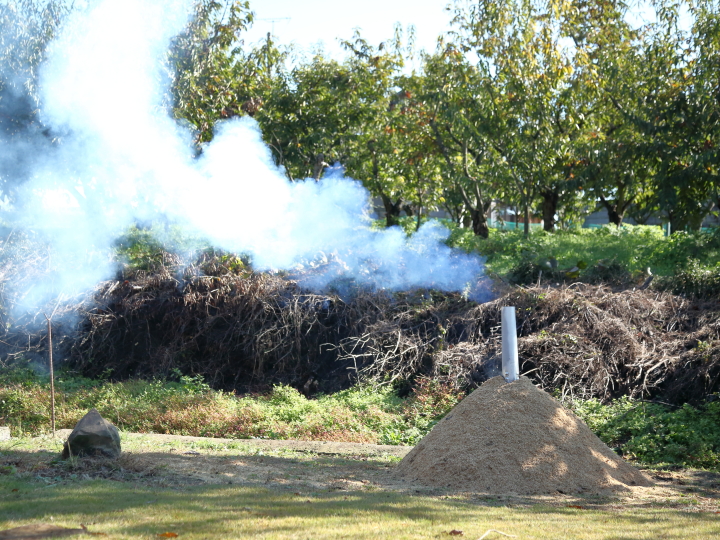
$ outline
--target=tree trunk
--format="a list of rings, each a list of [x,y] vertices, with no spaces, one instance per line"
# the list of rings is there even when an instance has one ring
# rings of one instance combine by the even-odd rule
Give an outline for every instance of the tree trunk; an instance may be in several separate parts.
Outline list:
[[[559,192],[547,190],[541,193],[543,200],[542,209],[543,207],[543,229],[548,232],[554,232],[556,221],[555,217],[559,200]]]
[[[683,220],[674,213],[668,212],[669,216],[669,222],[671,234],[684,229],[685,224]]]
[[[524,206],[524,233],[525,237],[529,237],[530,225],[529,205],[526,203]]]
[[[615,225],[619,228],[622,224],[623,219],[624,215],[620,213],[614,208],[608,208],[608,215],[609,221]]]
[[[489,238],[489,228],[487,223],[487,219],[485,213],[482,209],[472,209],[471,212],[473,231],[474,235],[478,236],[484,239]]]
[[[317,183],[320,179],[324,170],[328,165],[324,160],[324,155],[325,154],[321,153],[316,156],[315,163],[313,169],[313,178]]]
[[[648,220],[655,214],[650,207],[650,210],[643,209],[639,209],[636,207],[634,207],[628,211],[629,216],[634,220],[636,224],[641,225],[646,225]]]
[[[607,210],[609,221],[614,224],[619,228],[622,224],[624,218],[624,214],[631,205],[635,197],[630,198],[625,201],[623,196],[618,197],[612,204],[604,198],[604,196],[600,193],[600,201]]]
[[[402,201],[400,198],[394,203],[392,201],[389,197],[385,195],[381,195],[381,197],[385,211],[386,219],[386,226],[389,227],[399,225],[399,219],[401,211]]]

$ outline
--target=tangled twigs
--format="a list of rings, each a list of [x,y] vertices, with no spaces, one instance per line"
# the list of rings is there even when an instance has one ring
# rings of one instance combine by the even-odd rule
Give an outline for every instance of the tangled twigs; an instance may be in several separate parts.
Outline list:
[[[568,397],[611,399],[624,395],[658,399],[673,403],[697,400],[720,389],[720,303],[694,302],[671,294],[642,290],[616,292],[601,286],[577,284],[566,288],[533,287],[509,289],[502,297],[481,305],[466,301],[458,294],[424,290],[397,293],[357,291],[350,298],[308,292],[286,277],[248,272],[204,276],[197,265],[178,270],[162,267],[153,272],[142,272],[101,283],[92,291],[58,304],[53,327],[56,358],[88,377],[166,377],[181,374],[200,374],[212,386],[244,392],[261,390],[277,383],[291,384],[307,393],[336,391],[361,378],[378,383],[411,382],[424,376],[460,390],[471,389],[497,373],[500,351],[500,307],[513,305],[517,311],[521,370],[542,387]],[[7,288],[8,279],[23,278],[22,272],[15,270],[0,277],[0,292],[4,300],[0,333],[0,362],[44,361],[47,353],[41,314],[9,315],[14,293]],[[205,268],[224,268],[211,260],[203,262]]]

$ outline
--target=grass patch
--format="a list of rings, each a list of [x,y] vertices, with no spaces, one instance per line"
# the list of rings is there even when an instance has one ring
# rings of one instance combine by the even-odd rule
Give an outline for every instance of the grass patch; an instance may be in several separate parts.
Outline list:
[[[259,478],[255,485],[226,484],[221,474],[217,482],[192,483],[175,482],[161,471],[149,476],[126,471],[124,476],[113,476],[112,467],[128,466],[127,462],[59,465],[52,460],[59,448],[58,439],[38,438],[0,443],[0,461],[17,463],[17,470],[0,475],[0,530],[36,523],[48,523],[72,529],[84,524],[90,532],[106,534],[109,538],[155,538],[167,532],[184,539],[227,538],[422,538],[446,537],[450,531],[462,531],[464,538],[478,538],[492,528],[522,538],[554,539],[567,538],[591,540],[613,538],[713,538],[717,531],[717,504],[700,503],[717,494],[686,484],[661,498],[570,496],[523,498],[474,494],[432,493],[411,489],[389,489],[370,481],[358,489],[339,489],[331,484],[284,485],[278,477]],[[314,475],[324,472],[328,477],[361,476],[364,471],[383,478],[392,466],[392,461],[330,458],[290,451],[258,452],[243,442],[223,441],[223,447],[197,446],[197,442],[175,441],[159,444],[137,436],[124,437],[124,446],[131,456],[171,461],[198,459],[187,455],[189,448],[199,448],[212,468],[241,470],[269,463],[278,469],[304,468]],[[241,460],[240,466],[229,460]]]
[[[278,385],[267,395],[237,396],[231,393],[213,390],[198,377],[181,376],[177,382],[135,380],[113,383],[94,383],[86,379],[60,377],[56,385],[56,424],[58,429],[73,427],[90,408],[95,408],[121,430],[127,431],[211,437],[320,440],[385,444],[415,444],[460,399],[461,394],[444,386],[428,382],[419,384],[409,399],[400,399],[391,387],[356,386],[344,391],[309,399],[292,387]],[[0,425],[9,425],[14,436],[46,432],[49,425],[50,390],[48,383],[26,371],[24,382],[20,382],[18,375],[9,371],[4,378],[0,377]]]
[[[661,259],[655,255],[663,245],[668,243],[659,227],[641,226],[625,226],[619,229],[610,226],[594,229],[574,229],[566,231],[561,230],[551,233],[536,231],[525,237],[522,231],[502,231],[492,228],[489,240],[483,240],[472,236],[471,231],[464,229],[454,229],[450,238],[450,244],[468,250],[474,250],[487,258],[487,265],[490,270],[500,275],[508,275],[523,259],[531,259],[541,263],[555,258],[559,268],[571,268],[582,260],[590,267],[602,260],[615,260],[620,262],[632,272],[644,270],[654,260],[658,266],[652,270],[661,273],[670,273],[674,270],[666,264],[660,265]]]
[[[290,386],[277,386],[267,395],[241,396],[211,389],[197,377],[181,377],[178,382],[146,381],[138,380],[115,383],[95,383],[82,379],[63,379],[59,380],[56,419],[58,428],[72,428],[92,406],[123,431],[237,439],[304,440],[400,445],[415,445],[463,397],[460,392],[428,379],[420,380],[408,398],[401,398],[389,387],[356,386],[344,391],[309,399]],[[574,410],[602,440],[628,459],[648,467],[693,467],[720,472],[720,400],[694,406],[671,407],[623,398],[604,405],[599,400],[576,401],[570,404]],[[13,436],[34,435],[47,432],[49,424],[49,389],[47,384],[37,381],[20,383],[8,373],[13,383],[0,384],[0,424],[10,425]]]
[[[388,493],[359,493],[345,494],[314,493],[300,497],[266,489],[225,487],[193,487],[181,491],[142,488],[96,481],[77,485],[34,489],[27,485],[16,484],[23,491],[12,497],[2,496],[4,510],[0,525],[3,529],[40,521],[71,527],[86,524],[90,531],[104,533],[113,538],[145,538],[172,532],[185,539],[228,538],[381,538],[411,539],[444,537],[452,530],[460,530],[467,538],[478,538],[491,528],[524,538],[556,539],[561,538],[589,539],[618,538],[628,534],[637,539],[713,538],[717,531],[716,515],[658,509],[627,511],[598,511],[551,507],[540,505],[527,508],[509,508]],[[11,486],[0,484],[3,490]]]
[[[489,239],[485,240],[475,237],[469,229],[462,229],[451,223],[447,223],[452,232],[448,244],[466,251],[474,251],[484,256],[489,270],[501,276],[521,275],[515,282],[528,283],[537,279],[537,269],[543,269],[544,276],[553,277],[552,267],[557,263],[557,270],[567,270],[579,265],[581,270],[571,277],[594,283],[636,279],[640,280],[648,267],[655,275],[673,277],[662,285],[664,289],[695,295],[716,294],[720,291],[717,262],[720,258],[720,232],[718,228],[703,232],[677,232],[666,238],[660,227],[625,225],[619,229],[612,225],[591,229],[558,230],[554,234],[536,230],[526,238],[522,231],[491,229]],[[523,267],[536,266],[529,272]],[[560,281],[565,275],[556,275]]]

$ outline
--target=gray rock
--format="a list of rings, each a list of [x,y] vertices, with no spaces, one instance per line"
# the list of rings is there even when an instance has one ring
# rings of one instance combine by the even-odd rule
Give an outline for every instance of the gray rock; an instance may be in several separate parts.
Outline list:
[[[0,441],[9,440],[11,439],[10,428],[8,427],[0,427]]]
[[[65,443],[61,458],[66,459],[72,456],[103,456],[113,458],[119,457],[121,452],[120,437],[117,428],[105,419],[93,408],[79,421]]]

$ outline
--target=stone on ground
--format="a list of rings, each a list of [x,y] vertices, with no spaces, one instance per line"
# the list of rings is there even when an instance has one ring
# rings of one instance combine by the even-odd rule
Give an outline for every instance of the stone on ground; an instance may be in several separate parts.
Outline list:
[[[111,458],[118,458],[121,452],[120,437],[117,428],[105,419],[93,408],[78,422],[65,443],[62,454],[63,460],[73,456],[103,456]]]
[[[0,426],[0,441],[9,440],[11,439],[10,428],[8,427]]]

